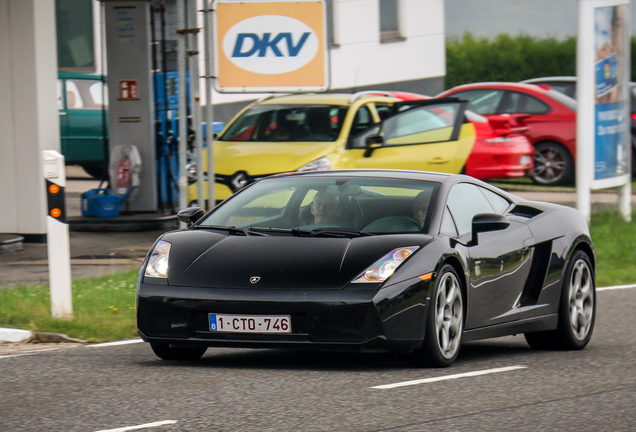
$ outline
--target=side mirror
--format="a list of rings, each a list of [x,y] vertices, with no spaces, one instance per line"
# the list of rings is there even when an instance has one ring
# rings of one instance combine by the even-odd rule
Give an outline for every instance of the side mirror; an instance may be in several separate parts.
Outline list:
[[[472,237],[471,244],[475,246],[478,242],[478,235],[479,233],[495,231],[506,229],[510,224],[508,218],[500,214],[482,213],[474,216],[472,220]]]
[[[365,149],[364,157],[370,157],[375,149],[382,147],[384,144],[384,138],[380,135],[371,135],[366,137],[365,144],[366,151]]]
[[[177,217],[181,222],[185,223],[190,226],[200,219],[204,215],[204,211],[199,207],[189,207],[182,210],[177,213]]]

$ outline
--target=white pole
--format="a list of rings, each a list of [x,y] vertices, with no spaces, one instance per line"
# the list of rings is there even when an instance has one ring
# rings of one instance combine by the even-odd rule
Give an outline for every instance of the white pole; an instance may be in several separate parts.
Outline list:
[[[633,158],[632,154],[630,122],[631,110],[631,99],[630,95],[631,91],[629,85],[631,72],[631,68],[628,68],[623,89],[624,90],[623,99],[625,103],[624,113],[627,120],[625,123],[625,135],[626,139],[624,148],[627,153],[626,157],[628,162],[627,165],[627,178],[624,185],[618,190],[619,200],[619,210],[626,222],[631,222],[632,218],[632,212],[631,195],[632,191],[631,184],[631,175],[633,167],[631,165]],[[628,19],[624,29],[625,34],[628,41],[634,24]],[[631,59],[631,43],[624,43],[624,47],[625,52],[624,59]],[[627,9],[631,8],[631,4],[626,4]]]
[[[576,176],[577,206],[589,223],[591,217],[591,196],[590,189],[593,172],[594,148],[594,72],[593,68],[594,62],[594,31],[593,8],[583,0],[578,0],[578,7],[577,65],[577,111]]]
[[[187,21],[188,31],[188,52],[190,69],[191,97],[192,128],[195,134],[194,137],[194,153],[197,168],[196,172],[197,182],[197,200],[199,205],[202,206],[204,192],[203,189],[203,168],[201,163],[203,151],[202,129],[201,116],[200,93],[199,78],[200,80],[199,65],[198,34],[197,21],[197,13],[196,0],[186,0],[187,4],[188,17]],[[187,205],[190,204],[188,199]]]
[[[69,227],[66,220],[65,197],[66,178],[64,156],[53,150],[47,150],[43,152],[44,175],[46,186],[48,209],[46,218],[47,236],[47,248],[49,271],[49,277],[51,308],[52,318],[71,319],[73,314],[70,256]]]
[[[625,221],[630,222],[632,219],[631,190],[631,183],[627,182],[626,184],[620,187],[618,191],[619,199],[619,210]]]
[[[214,147],[213,116],[212,90],[214,77],[212,76],[213,66],[214,41],[213,38],[213,11],[214,1],[211,0],[205,10],[204,32],[206,61],[205,67],[206,83],[206,130],[207,152],[207,181],[208,189],[207,204],[206,208],[210,209],[214,207],[216,202],[215,193]]]
[[[177,0],[176,6],[177,10],[177,58],[178,80],[179,91],[178,98],[179,107],[178,110],[179,141],[178,152],[179,174],[179,209],[187,208],[187,183],[186,160],[187,154],[186,150],[187,146],[187,107],[186,58],[186,37],[183,31],[185,27],[184,4],[184,0]],[[185,224],[180,221],[180,227],[185,229]]]

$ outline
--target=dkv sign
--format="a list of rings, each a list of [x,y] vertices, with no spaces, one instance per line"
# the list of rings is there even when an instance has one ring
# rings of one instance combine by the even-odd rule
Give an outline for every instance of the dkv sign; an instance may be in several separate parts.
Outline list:
[[[325,38],[324,1],[306,1],[250,2],[219,1],[216,6],[215,24],[216,34],[216,89],[220,92],[269,92],[322,91],[328,88],[328,67]]]

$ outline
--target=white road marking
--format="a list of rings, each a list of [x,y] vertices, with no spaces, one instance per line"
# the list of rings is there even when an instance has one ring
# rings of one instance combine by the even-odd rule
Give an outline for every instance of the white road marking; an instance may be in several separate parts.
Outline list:
[[[96,431],[97,432],[123,432],[142,429],[151,428],[172,424],[175,424],[179,421],[175,420],[166,420],[162,421],[133,426],[124,427],[120,428],[104,430]]]
[[[423,384],[447,380],[457,379],[477,376],[509,371],[528,368],[525,366],[520,366],[514,366],[490,369],[486,370],[476,371],[459,374],[448,375],[444,376],[408,381],[390,384],[382,385],[371,387],[373,389],[391,389],[401,387]]]
[[[61,348],[49,348],[47,349],[42,349],[13,354],[0,355],[0,359],[3,358],[26,356],[35,355],[41,352],[58,350]]]
[[[143,340],[141,339],[133,339],[131,340],[126,340],[111,342],[96,344],[87,345],[85,346],[90,348],[94,347],[104,347],[111,346],[124,345],[138,343],[143,342]]]
[[[597,291],[616,290],[623,289],[627,289],[636,288],[636,285],[617,285],[619,286],[614,286],[597,288]]]

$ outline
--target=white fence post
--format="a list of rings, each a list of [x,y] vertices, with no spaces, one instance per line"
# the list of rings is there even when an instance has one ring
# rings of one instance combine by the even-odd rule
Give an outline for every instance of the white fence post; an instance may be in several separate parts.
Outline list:
[[[72,298],[70,264],[70,254],[69,229],[66,216],[65,193],[66,179],[64,157],[58,151],[46,150],[43,154],[44,176],[46,185],[47,203],[47,215],[46,219],[47,233],[47,244],[51,308],[51,313],[53,318],[72,319]]]

